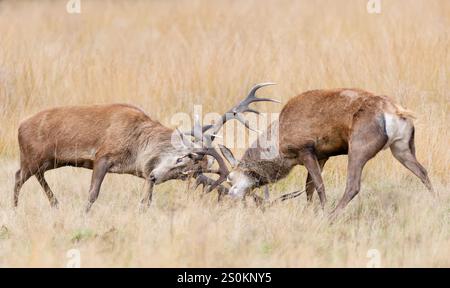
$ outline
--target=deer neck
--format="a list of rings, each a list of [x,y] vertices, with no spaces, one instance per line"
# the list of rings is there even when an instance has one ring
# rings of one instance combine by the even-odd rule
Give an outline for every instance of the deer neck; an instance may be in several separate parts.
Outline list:
[[[257,148],[250,148],[245,154],[238,167],[254,178],[258,180],[259,186],[268,184],[276,182],[286,177],[295,165],[296,161],[293,159],[286,158],[280,155],[270,158],[266,158],[260,152],[262,151],[248,151],[251,149],[259,149]]]
[[[145,125],[138,131],[136,136],[139,138],[140,145],[135,153],[135,158],[136,164],[143,172],[148,171],[153,169],[158,163],[161,157],[166,154],[174,150],[172,143],[171,143],[173,131],[170,129],[158,123],[156,123],[160,125],[155,125],[155,123],[150,123],[147,125]]]

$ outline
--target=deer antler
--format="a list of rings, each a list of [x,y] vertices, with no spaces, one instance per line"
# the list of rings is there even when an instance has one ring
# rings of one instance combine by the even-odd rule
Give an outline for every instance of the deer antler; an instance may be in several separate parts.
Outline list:
[[[214,124],[210,124],[202,126],[200,124],[199,117],[197,114],[195,117],[194,124],[191,131],[183,133],[186,135],[189,135],[195,138],[198,142],[206,140],[205,146],[211,145],[217,135],[216,135],[224,125],[228,121],[234,119],[238,120],[240,122],[247,128],[254,131],[249,125],[248,121],[246,121],[242,114],[246,112],[252,112],[250,113],[261,114],[256,110],[250,108],[249,105],[254,102],[262,102],[264,101],[269,102],[282,103],[279,101],[274,99],[266,98],[260,98],[256,97],[257,90],[261,88],[267,86],[274,85],[277,83],[268,82],[266,83],[261,83],[254,86],[246,97],[220,117]],[[208,134],[204,133],[209,130],[211,130]]]
[[[227,121],[235,119],[242,123],[246,128],[255,131],[255,130],[250,127],[248,121],[244,118],[243,113],[247,112],[259,114],[259,112],[249,107],[250,104],[254,102],[264,102],[262,101],[281,103],[277,100],[268,98],[260,98],[256,97],[257,90],[263,87],[271,85],[275,85],[275,83],[268,82],[258,84],[252,87],[248,95],[236,105],[220,117],[216,123],[202,126],[201,127],[198,115],[195,118],[194,125],[190,131],[183,134],[193,136],[197,144],[198,143],[203,143],[202,148],[195,152],[200,156],[209,155],[215,158],[220,166],[218,171],[219,177],[216,181],[202,174],[202,176],[199,181],[204,181],[208,187],[206,192],[209,193],[218,186],[225,180],[229,172],[223,159],[213,146],[213,142],[217,136],[217,134]],[[205,182],[205,177],[206,178],[210,179]],[[203,172],[208,173],[208,170]]]
[[[195,189],[202,184],[203,190],[208,187],[214,184],[215,180],[204,175],[205,174],[200,173],[196,179],[196,180],[194,188]],[[228,194],[228,188],[222,185],[218,185],[218,190],[223,194]]]
[[[219,154],[216,149],[206,147],[208,148],[203,148],[201,151],[195,152],[199,155],[207,155],[211,156],[216,159],[219,165],[219,171],[218,169],[219,178],[215,181],[211,179],[211,180],[215,182],[213,183],[207,188],[206,193],[210,192],[218,186],[224,181],[225,181],[229,173],[229,171],[223,159]]]
[[[266,98],[260,98],[256,97],[257,90],[263,87],[271,85],[275,85],[275,83],[268,82],[266,83],[261,83],[254,86],[246,97],[224,114],[221,117],[214,125],[203,126],[203,133],[211,129],[210,135],[212,136],[212,142],[215,136],[218,132],[228,120],[236,119],[243,124],[246,128],[255,131],[249,125],[248,121],[243,117],[243,113],[248,112],[259,114],[259,112],[249,107],[250,104],[254,102],[264,102],[262,101],[280,103],[280,101],[274,99]]]

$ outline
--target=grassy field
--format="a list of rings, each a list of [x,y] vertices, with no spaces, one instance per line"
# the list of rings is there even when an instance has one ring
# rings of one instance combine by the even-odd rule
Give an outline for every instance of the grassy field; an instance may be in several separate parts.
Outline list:
[[[448,80],[450,65],[450,1],[381,0],[381,14],[368,14],[365,0],[293,1],[248,0],[238,1],[81,1],[81,14],[67,14],[65,1],[0,1],[0,267],[21,266],[48,266],[65,267],[71,259],[69,249],[79,249],[82,266],[173,267],[273,266],[280,267],[364,267],[372,265],[385,267],[450,266],[450,126],[450,84]],[[143,194],[143,180],[130,176],[108,175],[91,213],[86,215],[83,209],[88,197],[90,170],[64,168],[48,172],[46,178],[61,203],[59,210],[52,210],[37,181],[33,178],[23,186],[18,210],[12,208],[14,173],[19,168],[17,130],[21,119],[48,107],[63,105],[123,102],[138,105],[164,124],[171,126],[171,117],[178,112],[192,113],[193,104],[202,104],[204,111],[221,113],[245,95],[251,84],[272,80],[279,85],[265,89],[263,94],[285,101],[302,91],[319,88],[355,87],[390,96],[416,113],[416,145],[418,158],[428,170],[435,188],[442,196],[435,202],[420,181],[398,163],[386,150],[366,165],[361,193],[352,201],[339,221],[330,226],[320,210],[317,196],[313,206],[307,207],[305,196],[270,207],[264,213],[250,203],[247,208],[228,200],[218,206],[215,196],[187,189],[186,182],[173,181],[157,186],[152,209],[142,214],[137,207]],[[346,157],[338,157],[326,163],[324,178],[329,201],[327,211],[333,207],[344,191],[346,175]],[[271,187],[274,196],[302,188],[306,177],[304,167],[298,167],[284,180]],[[258,110],[278,112],[282,106],[262,103]]]

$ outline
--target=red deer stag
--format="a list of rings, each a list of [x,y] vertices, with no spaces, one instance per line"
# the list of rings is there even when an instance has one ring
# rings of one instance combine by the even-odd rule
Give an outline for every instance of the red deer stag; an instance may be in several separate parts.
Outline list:
[[[183,145],[172,145],[172,139],[182,144],[182,137],[174,137],[174,131],[153,120],[139,108],[130,105],[120,104],[110,105],[78,106],[53,108],[40,112],[25,120],[20,124],[18,136],[20,151],[20,169],[16,172],[14,194],[14,206],[18,205],[19,192],[22,186],[31,176],[35,176],[45,192],[52,207],[57,207],[58,202],[44,177],[44,173],[49,170],[65,166],[72,166],[93,169],[89,200],[86,208],[87,212],[98,197],[101,184],[107,172],[132,174],[147,180],[147,193],[141,204],[149,205],[152,198],[153,186],[168,180],[188,177],[182,171],[186,169],[192,169],[192,156],[189,149]]]
[[[134,106],[123,104],[60,107],[42,111],[25,120],[20,124],[18,135],[20,150],[20,169],[16,172],[14,192],[14,206],[17,207],[21,187],[31,176],[35,176],[42,187],[52,207],[57,207],[58,202],[44,177],[44,173],[49,170],[65,166],[72,166],[93,169],[86,212],[98,198],[102,181],[107,173],[131,174],[146,179],[147,190],[142,205],[150,205],[154,185],[173,179],[185,179],[190,176],[202,178],[201,171],[210,172],[207,168],[207,155],[211,156],[218,161],[220,170],[211,172],[221,174],[218,181],[210,182],[214,188],[219,186],[220,190],[225,190],[218,182],[226,178],[225,172],[226,168],[222,158],[214,148],[208,147],[199,149],[182,134],[153,120],[142,110]],[[253,88],[251,93],[264,86],[264,84]]]
[[[419,178],[432,193],[433,189],[426,170],[416,159],[414,143],[414,128],[411,114],[385,96],[378,96],[362,90],[354,89],[337,89],[335,90],[320,90],[308,91],[290,100],[284,107],[277,122],[272,123],[265,134],[260,135],[257,141],[264,137],[271,138],[272,131],[277,131],[279,137],[272,137],[273,145],[277,145],[279,153],[274,157],[267,157],[267,149],[256,146],[247,150],[240,161],[236,160],[229,149],[220,145],[221,152],[234,169],[227,177],[232,186],[229,190],[229,195],[242,197],[255,188],[278,181],[287,175],[296,164],[304,165],[308,172],[306,183],[307,198],[310,202],[315,188],[319,194],[321,206],[325,207],[326,197],[321,172],[326,161],[332,156],[348,154],[348,173],[345,193],[331,215],[336,216],[360,190],[361,175],[364,165],[381,150],[389,147],[394,157]]]

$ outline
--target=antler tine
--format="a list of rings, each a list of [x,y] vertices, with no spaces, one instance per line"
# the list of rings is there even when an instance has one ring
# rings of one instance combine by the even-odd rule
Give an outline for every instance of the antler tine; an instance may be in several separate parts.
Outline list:
[[[254,86],[250,91],[246,98],[240,102],[237,106],[233,107],[231,111],[229,112],[237,113],[250,112],[254,113],[258,111],[252,109],[248,107],[248,105],[254,102],[259,102],[266,101],[271,102],[280,103],[280,101],[274,99],[266,98],[260,98],[256,97],[256,92],[261,88],[267,86],[274,85],[277,83],[268,82],[264,83],[261,83]]]
[[[235,106],[233,107],[219,119],[219,121],[210,127],[203,127],[203,132],[212,129],[211,135],[216,134],[228,120],[236,119],[244,125],[247,129],[258,132],[260,132],[252,128],[251,128],[247,120],[246,121],[242,114],[245,112],[248,112],[258,114],[260,113],[257,110],[250,108],[249,105],[254,102],[261,102],[263,101],[280,103],[280,101],[274,99],[266,98],[260,98],[256,97],[257,90],[261,88],[267,86],[274,85],[277,83],[267,82],[265,83],[261,83],[256,85],[252,88],[247,96]],[[211,140],[214,141],[214,135]]]
[[[181,143],[186,147],[192,147],[196,144],[191,141],[187,139],[185,139],[187,138],[183,136],[187,134],[182,132],[181,132],[177,127],[176,130],[181,140]]]
[[[198,186],[203,185],[203,191],[205,187],[213,183],[214,180],[208,177],[203,174],[199,174],[196,179],[194,189],[197,189]]]
[[[213,127],[213,125],[209,124],[210,125],[201,126],[200,122],[200,118],[198,114],[194,115],[194,124],[191,130],[191,131],[186,132],[183,134],[188,135],[194,137],[196,142],[201,142],[204,140],[203,137],[203,133]]]
[[[219,154],[216,149],[215,149],[211,147],[207,147],[209,148],[204,148],[203,150],[198,152],[198,154],[203,155],[209,155],[215,158],[217,161],[219,165],[219,169],[218,171],[220,176],[219,177],[214,183],[209,186],[206,192],[207,193],[211,192],[213,190],[223,182],[225,181],[229,173],[229,171],[223,159]]]
[[[202,173],[197,176],[194,188],[195,190],[198,186],[202,185],[204,189],[209,186],[213,184],[216,181],[213,179],[208,177]]]
[[[202,185],[202,189],[204,193],[206,188],[211,185],[215,182],[215,180],[204,175],[205,174],[201,174],[197,176],[194,189],[197,189],[198,186]],[[219,202],[220,200],[221,195],[226,194],[228,194],[229,190],[228,188],[222,185],[218,185],[217,190],[218,188],[219,194]]]
[[[242,123],[246,128],[252,131],[258,132],[259,133],[261,131],[251,128],[249,123],[247,119],[244,118],[242,113],[239,113],[235,115],[234,118],[235,119]],[[253,113],[257,114],[261,114],[257,111],[249,108],[245,111],[254,111]]]

